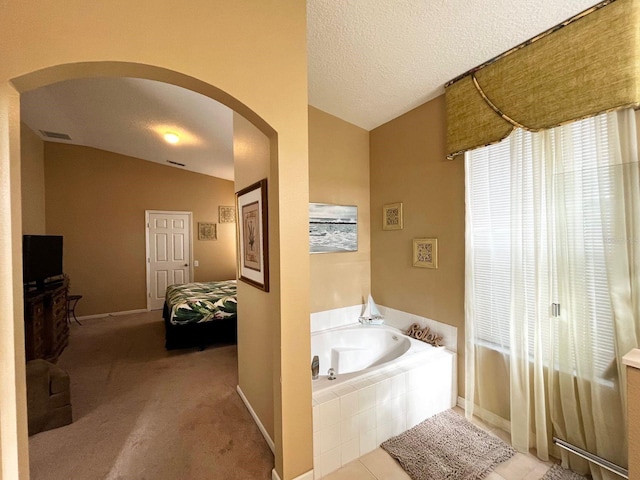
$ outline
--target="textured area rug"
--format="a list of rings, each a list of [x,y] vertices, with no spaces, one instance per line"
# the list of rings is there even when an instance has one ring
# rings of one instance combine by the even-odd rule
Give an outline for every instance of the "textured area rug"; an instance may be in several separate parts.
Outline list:
[[[482,430],[451,410],[448,410],[428,419],[409,430],[384,442],[381,447],[397,460],[413,480],[481,480],[497,465],[511,458],[516,453],[513,448],[498,438]]]
[[[554,464],[547,472],[542,478],[541,480],[586,480],[587,477],[580,475],[557,464]]]

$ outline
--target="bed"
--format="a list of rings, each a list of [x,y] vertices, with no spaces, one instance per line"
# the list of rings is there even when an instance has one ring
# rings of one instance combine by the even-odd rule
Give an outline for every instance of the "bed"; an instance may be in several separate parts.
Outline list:
[[[235,280],[212,282],[198,282],[168,286],[166,294],[163,315],[165,326],[165,348],[169,350],[183,348],[198,347],[202,349],[207,345],[214,343],[235,343],[237,339],[237,305],[236,284]]]

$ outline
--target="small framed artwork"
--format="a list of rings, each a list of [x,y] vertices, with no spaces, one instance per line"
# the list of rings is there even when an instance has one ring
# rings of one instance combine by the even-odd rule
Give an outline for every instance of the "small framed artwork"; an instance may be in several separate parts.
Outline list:
[[[238,246],[238,269],[239,279],[266,292],[269,292],[268,226],[267,180],[264,179],[243,189],[236,193],[236,210],[238,214],[238,221],[236,225]]]
[[[235,213],[236,211],[235,206],[219,206],[219,223],[235,223]]]
[[[430,268],[438,268],[438,257],[437,238],[418,238],[413,240],[413,267]]]
[[[396,202],[398,203],[387,204],[383,206],[383,230],[399,230],[403,229],[403,206],[402,202]]]
[[[198,240],[217,240],[217,225],[214,223],[202,222],[198,222]]]

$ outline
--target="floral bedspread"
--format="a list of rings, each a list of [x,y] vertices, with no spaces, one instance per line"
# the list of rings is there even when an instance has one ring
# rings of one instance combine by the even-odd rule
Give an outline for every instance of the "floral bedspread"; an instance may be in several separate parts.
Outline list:
[[[166,295],[166,305],[170,315],[170,323],[177,325],[192,323],[200,323],[223,319],[230,319],[237,318],[237,289],[235,280],[214,282],[200,282],[172,285],[167,288]]]

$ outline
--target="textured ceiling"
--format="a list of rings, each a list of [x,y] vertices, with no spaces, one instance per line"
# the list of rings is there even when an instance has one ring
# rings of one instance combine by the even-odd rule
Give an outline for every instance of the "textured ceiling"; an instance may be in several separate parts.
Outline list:
[[[315,107],[368,130],[372,129],[416,107],[442,93],[447,81],[595,4],[592,0],[307,0],[308,34],[309,103]],[[95,78],[68,81],[25,93],[21,98],[22,120],[35,131],[44,130],[68,134],[72,140],[63,142],[89,146],[169,165],[167,160],[185,164],[182,168],[226,179],[233,179],[232,111],[205,96],[172,85],[132,78]],[[175,146],[163,142],[160,134],[168,130],[179,133],[183,140]]]
[[[309,104],[368,130],[375,128],[441,94],[447,81],[592,6],[596,0],[308,0]]]

